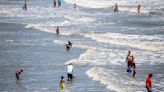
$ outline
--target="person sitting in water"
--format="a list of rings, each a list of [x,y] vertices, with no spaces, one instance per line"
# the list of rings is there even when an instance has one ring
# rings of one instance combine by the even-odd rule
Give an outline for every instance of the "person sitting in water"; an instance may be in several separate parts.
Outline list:
[[[61,0],[58,0],[58,7],[61,7]]]
[[[114,12],[118,12],[118,5],[119,4],[115,3],[114,8]]]
[[[16,76],[17,80],[21,79],[19,78],[21,73],[24,71],[22,69],[18,69],[16,72]]]
[[[74,69],[73,71],[74,68],[71,62],[69,65],[68,63],[67,70],[67,75],[68,79],[66,80],[71,81],[72,81],[73,77],[73,73]]]
[[[60,88],[63,89],[65,88],[65,83],[64,78],[65,77],[61,76],[60,84]]]
[[[137,13],[140,14],[141,5],[139,4],[137,7]]]

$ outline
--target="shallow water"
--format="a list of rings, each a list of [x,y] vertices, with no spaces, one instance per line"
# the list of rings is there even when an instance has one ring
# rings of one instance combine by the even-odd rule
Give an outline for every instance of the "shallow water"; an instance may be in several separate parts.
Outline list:
[[[2,2],[0,5],[1,10],[0,15],[0,22],[12,22],[16,23],[25,24],[27,29],[34,28],[38,29],[41,31],[49,32],[48,35],[54,35],[56,26],[60,26],[61,34],[59,37],[47,36],[43,39],[42,37],[37,38],[40,34],[37,32],[32,34],[26,31],[21,32],[21,36],[19,33],[7,32],[7,29],[3,29],[1,32],[2,36],[1,37],[6,40],[1,40],[1,48],[9,50],[8,52],[0,52],[3,53],[14,53],[18,54],[15,58],[11,55],[2,54],[2,63],[5,63],[1,66],[5,69],[5,65],[11,63],[5,59],[17,58],[16,57],[23,61],[25,60],[30,61],[28,62],[18,62],[17,60],[13,60],[13,62],[18,63],[22,65],[33,65],[35,66],[34,62],[30,62],[31,61],[25,56],[29,56],[29,50],[33,50],[33,46],[37,50],[31,54],[38,56],[36,60],[41,62],[41,64],[36,64],[36,66],[42,66],[42,70],[46,72],[45,76],[52,77],[53,76],[52,71],[47,71],[47,66],[52,65],[52,62],[46,66],[44,66],[45,62],[44,62],[47,58],[51,61],[56,60],[53,56],[54,52],[51,51],[55,50],[59,50],[59,47],[61,53],[57,53],[58,59],[60,59],[53,63],[59,68],[58,76],[63,71],[60,67],[64,67],[64,61],[67,65],[67,63],[71,62],[76,66],[77,76],[82,76],[73,83],[74,87],[70,86],[66,91],[75,92],[79,91],[84,92],[93,91],[93,92],[101,90],[105,92],[107,91],[122,92],[132,92],[132,90],[136,92],[141,92],[145,91],[145,77],[150,73],[154,74],[153,80],[154,84],[153,89],[156,92],[160,92],[164,91],[163,83],[164,81],[164,74],[163,70],[164,58],[164,14],[163,7],[164,3],[163,0],[135,0],[131,1],[131,0],[126,1],[122,0],[113,1],[109,0],[104,0],[100,1],[96,0],[77,0],[79,1],[64,0],[61,8],[53,8],[50,1],[40,0],[35,1],[31,0],[28,0],[28,11],[22,11],[21,6],[22,8],[23,1],[13,0],[12,1],[6,0],[0,0]],[[137,66],[136,80],[126,74],[126,65],[125,60],[128,50],[131,50],[135,57],[135,61]],[[64,44],[69,40],[73,42],[73,47],[77,49],[75,52],[67,57],[68,59],[63,59],[62,57],[65,50],[61,51],[61,48],[64,48]],[[112,5],[118,1],[119,7],[119,13],[113,13]],[[136,6],[141,3],[142,9],[140,15],[136,14]],[[47,89],[51,85],[50,81],[46,81],[47,85],[43,90]],[[9,39],[9,38],[14,36],[19,35],[17,40]],[[77,8],[73,9],[72,3],[77,3]],[[18,48],[19,53],[12,50],[14,48]],[[51,52],[50,54],[45,54],[41,51]],[[95,82],[95,85],[91,86],[95,81],[99,81],[100,83]],[[39,79],[39,73],[35,79]],[[23,49],[21,46],[19,47],[20,44],[24,46]],[[87,51],[81,51],[81,49],[85,49]],[[87,82],[91,84],[86,86],[85,88],[85,84],[89,84]],[[63,61],[63,62],[60,66],[60,61]],[[33,67],[31,71],[35,71]],[[21,51],[26,47],[26,50]],[[30,44],[31,48],[27,46]],[[49,46],[46,48],[47,44]],[[26,53],[26,55],[22,54]]]

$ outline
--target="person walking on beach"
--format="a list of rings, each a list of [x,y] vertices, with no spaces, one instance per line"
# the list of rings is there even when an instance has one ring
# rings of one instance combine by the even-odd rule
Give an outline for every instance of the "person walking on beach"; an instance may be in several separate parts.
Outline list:
[[[151,79],[153,75],[154,74],[149,74],[146,79],[146,86],[147,92],[152,92],[152,79]]]
[[[139,4],[137,7],[137,13],[140,14],[141,5]]]
[[[118,5],[119,4],[115,3],[114,8],[114,12],[118,12]]]
[[[56,30],[56,34],[59,35],[59,26],[57,26]]]
[[[72,64],[73,63],[69,63],[67,67],[67,75],[68,79],[66,80],[71,81],[72,81],[73,77],[73,73],[74,69],[73,71],[74,68]]]
[[[16,76],[17,80],[21,79],[19,78],[21,73],[24,71],[22,69],[18,69],[16,72]]]
[[[60,88],[63,89],[65,88],[65,83],[64,78],[65,77],[61,76],[60,84]]]

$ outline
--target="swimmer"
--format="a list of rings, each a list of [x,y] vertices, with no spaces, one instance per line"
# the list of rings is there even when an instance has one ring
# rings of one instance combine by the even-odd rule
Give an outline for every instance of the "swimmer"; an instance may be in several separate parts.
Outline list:
[[[16,72],[16,76],[17,80],[21,79],[19,78],[21,73],[24,71],[22,69],[18,69]]]
[[[118,12],[118,5],[119,4],[115,3],[114,8],[114,12]]]
[[[65,83],[64,78],[65,77],[61,76],[60,84],[60,88],[63,89],[65,88],[65,84],[63,83]]]
[[[139,4],[137,7],[137,13],[140,14],[141,5]]]
[[[152,92],[152,79],[151,79],[153,75],[154,74],[149,74],[147,78],[146,79],[146,86],[147,92]]]

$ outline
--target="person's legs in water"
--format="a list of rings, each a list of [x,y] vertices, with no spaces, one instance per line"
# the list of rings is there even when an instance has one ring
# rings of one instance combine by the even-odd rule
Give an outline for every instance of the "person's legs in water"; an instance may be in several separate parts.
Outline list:
[[[67,74],[68,78],[67,80],[70,81],[73,79],[73,75],[71,74]]]
[[[16,72],[15,74],[18,81],[19,80],[19,76]]]
[[[73,74],[70,74],[70,78],[72,81],[73,77]]]
[[[116,12],[116,8],[115,7],[114,12]]]
[[[153,92],[151,89],[147,88],[147,92]]]
[[[19,81],[19,77],[21,73],[22,72],[24,71],[22,69],[18,69],[15,74],[16,74],[17,81],[18,79]]]
[[[61,0],[58,0],[58,7],[61,7]]]
[[[70,81],[70,74],[69,73],[67,74],[68,78],[67,80]]]
[[[133,71],[133,77],[135,77],[136,72],[134,68]]]

